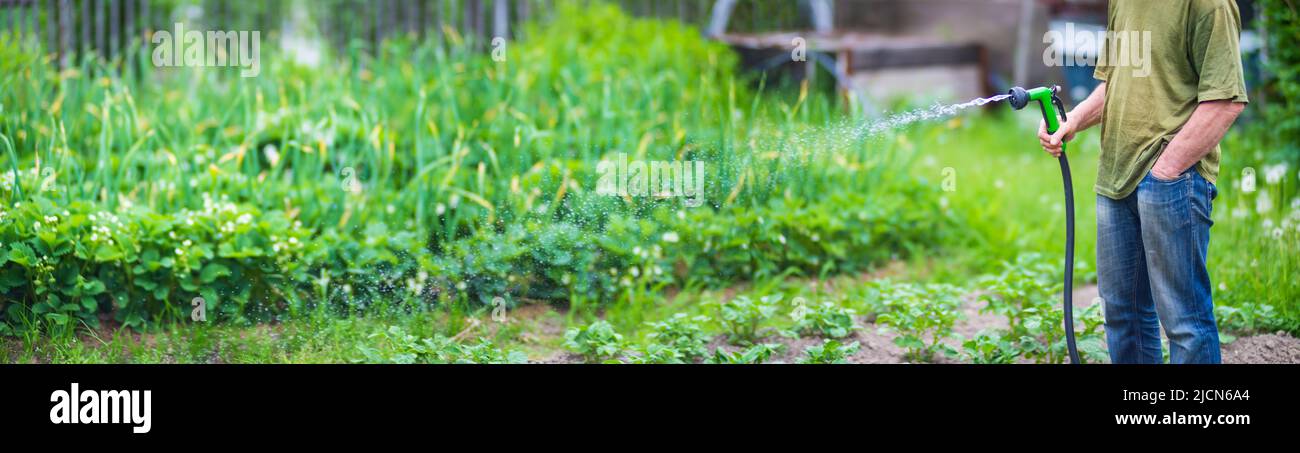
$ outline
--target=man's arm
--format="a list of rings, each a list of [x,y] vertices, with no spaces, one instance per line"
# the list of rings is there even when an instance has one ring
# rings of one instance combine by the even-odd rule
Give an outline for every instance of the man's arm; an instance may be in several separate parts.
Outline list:
[[[1043,149],[1054,157],[1059,157],[1062,149],[1062,143],[1072,140],[1075,134],[1100,123],[1105,99],[1107,83],[1103,82],[1083,101],[1067,114],[1068,121],[1061,123],[1055,134],[1047,134],[1045,122],[1040,123],[1039,136]]]
[[[1177,178],[1181,173],[1194,165],[1210,152],[1222,139],[1239,114],[1244,110],[1246,104],[1229,100],[1217,100],[1200,103],[1187,122],[1175,136],[1158,159],[1151,171],[1153,176],[1159,179],[1170,180]]]

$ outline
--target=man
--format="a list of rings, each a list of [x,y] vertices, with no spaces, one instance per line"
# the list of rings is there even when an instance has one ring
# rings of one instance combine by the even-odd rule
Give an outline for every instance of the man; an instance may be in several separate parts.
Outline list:
[[[1042,126],[1038,135],[1045,150],[1054,156],[1060,155],[1062,143],[1084,129],[1101,123],[1101,152],[1096,186],[1098,234],[1097,257],[1099,291],[1104,301],[1105,327],[1113,363],[1159,363],[1163,360],[1159,327],[1164,324],[1172,363],[1220,363],[1220,344],[1213,311],[1210,276],[1206,264],[1212,201],[1215,197],[1220,158],[1219,142],[1247,103],[1239,46],[1240,14],[1234,0],[1110,0],[1107,31],[1118,39],[1107,39],[1094,77],[1102,82],[1092,94],[1068,114],[1069,120],[1050,136]]]

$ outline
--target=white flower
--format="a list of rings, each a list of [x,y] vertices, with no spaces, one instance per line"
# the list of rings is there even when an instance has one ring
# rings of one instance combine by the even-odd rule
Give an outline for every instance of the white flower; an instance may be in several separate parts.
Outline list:
[[[784,245],[785,243],[786,245],[787,241],[786,237],[782,234],[778,236],[778,238],[779,242]]]
[[[1280,163],[1273,165],[1267,165],[1263,167],[1262,171],[1264,175],[1266,183],[1270,185],[1275,185],[1279,183],[1287,172],[1287,163]]]
[[[679,237],[677,233],[672,231],[662,234],[662,241],[670,243],[675,243],[679,241]]]
[[[1256,201],[1256,213],[1264,213],[1269,212],[1272,208],[1272,204],[1271,199],[1267,191],[1261,191]]]
[[[176,248],[175,250],[175,254],[179,256],[179,255],[183,255],[184,251],[179,248]]]
[[[1272,230],[1272,235],[1274,239],[1281,239],[1284,233],[1283,229],[1281,228],[1276,228]]]
[[[192,241],[188,239],[185,239],[182,244],[187,247],[191,246],[192,245]]]

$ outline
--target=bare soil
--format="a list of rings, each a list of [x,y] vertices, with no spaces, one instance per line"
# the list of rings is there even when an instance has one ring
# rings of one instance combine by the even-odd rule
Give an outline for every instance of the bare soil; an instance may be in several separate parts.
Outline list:
[[[1241,337],[1222,347],[1222,355],[1223,363],[1291,364],[1300,363],[1300,339],[1291,336],[1284,332],[1279,332],[1275,334],[1267,334]]]
[[[1300,363],[1300,340],[1283,332],[1272,334],[1242,336],[1222,347],[1223,363],[1230,364],[1252,363],[1275,364]],[[906,363],[902,349],[893,343],[896,334],[866,318],[858,317],[857,324],[860,328],[851,335],[838,340],[845,344],[859,341],[860,349],[849,357],[849,362],[857,364]],[[963,297],[962,316],[954,326],[954,333],[968,339],[983,331],[1007,328],[1007,320],[999,315],[979,311],[986,305],[979,300],[979,293],[972,293]],[[814,337],[789,338],[770,331],[760,342],[782,344],[784,348],[769,359],[767,363],[798,363],[807,348],[821,344],[825,339]],[[1096,287],[1092,285],[1077,289],[1073,295],[1073,303],[1077,311],[1099,302]],[[558,350],[537,363],[581,363],[582,357]],[[708,346],[709,352],[719,347],[725,352],[739,351],[745,348],[729,344],[725,335],[717,335]],[[939,357],[936,363],[959,363],[955,359]],[[960,349],[960,343],[954,338],[947,343]],[[548,334],[558,334],[553,325]]]

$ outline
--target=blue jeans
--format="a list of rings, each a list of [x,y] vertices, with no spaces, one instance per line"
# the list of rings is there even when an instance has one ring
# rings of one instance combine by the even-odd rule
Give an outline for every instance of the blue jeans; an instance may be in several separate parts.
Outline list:
[[[1097,195],[1097,263],[1099,292],[1104,302],[1105,328],[1112,363],[1162,363],[1162,352],[1159,329],[1162,323],[1169,341],[1171,363],[1221,363],[1220,344],[1214,315],[1210,280],[1206,263],[1213,200],[1218,190],[1192,168],[1171,181],[1160,180],[1148,173],[1131,195],[1119,200]]]

